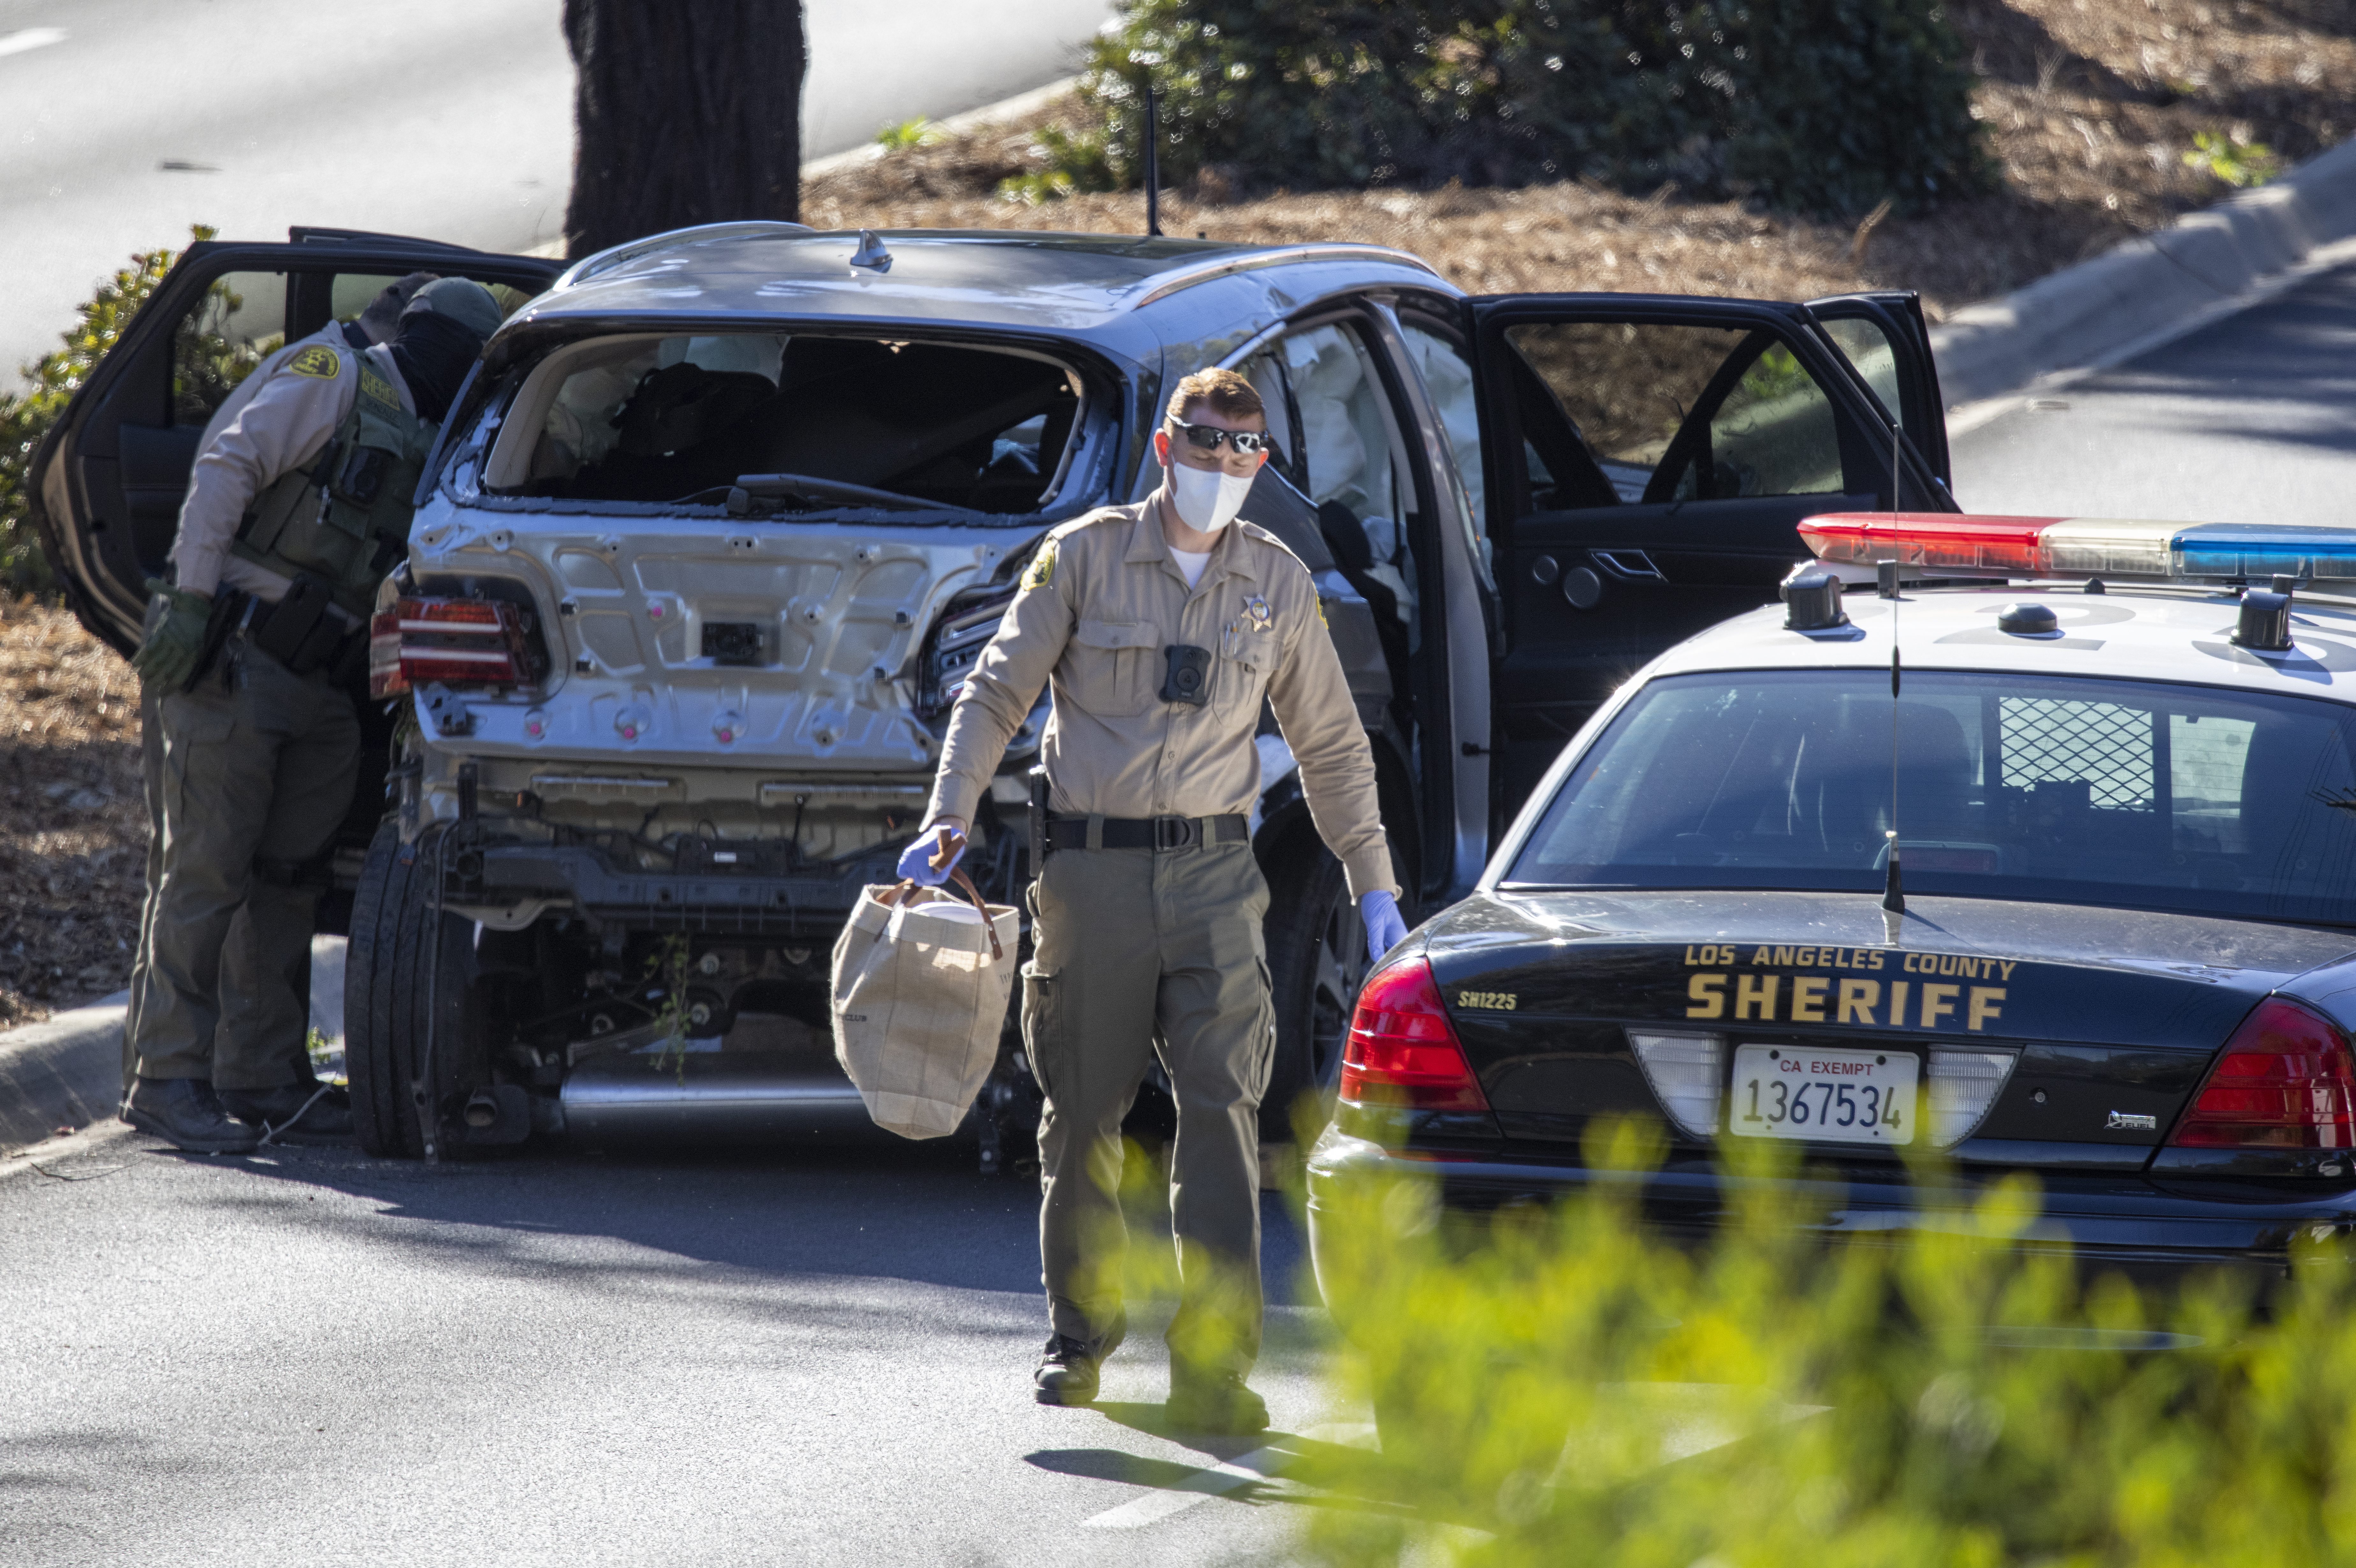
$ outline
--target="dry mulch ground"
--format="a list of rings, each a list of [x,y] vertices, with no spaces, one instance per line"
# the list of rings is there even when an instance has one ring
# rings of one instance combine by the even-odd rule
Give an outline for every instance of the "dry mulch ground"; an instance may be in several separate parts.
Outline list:
[[[2356,129],[2346,84],[2356,80],[2356,0],[1956,0],[1949,7],[1979,79],[1974,103],[2005,176],[2001,192],[1871,226],[1804,221],[1731,201],[1686,201],[1672,187],[1640,197],[1573,181],[1516,189],[1371,190],[1235,196],[1214,179],[1164,196],[1164,231],[1253,243],[1353,239],[1414,250],[1467,291],[1600,290],[1799,298],[1874,286],[1919,289],[1934,321],[1958,305],[2004,293],[2231,194],[2224,182],[2181,161],[2202,132],[2267,144],[2287,164],[2309,156]],[[1039,168],[1035,127],[1073,114],[1068,101],[1021,121],[855,165],[805,184],[804,218],[821,228],[1019,228],[1124,231],[1142,226],[1137,193],[1084,196],[1025,207],[994,196],[999,180]]]
[[[136,940],[147,830],[140,778],[138,688],[133,671],[116,654],[86,634],[69,611],[27,600],[0,603],[0,1027],[31,1020],[123,988],[128,978]]]

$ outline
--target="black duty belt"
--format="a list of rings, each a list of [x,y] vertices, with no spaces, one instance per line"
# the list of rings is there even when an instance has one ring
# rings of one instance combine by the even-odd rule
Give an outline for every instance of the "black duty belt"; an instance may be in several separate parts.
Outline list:
[[[1093,848],[1173,850],[1213,844],[1249,842],[1249,824],[1244,815],[1225,815],[1202,817],[1168,816],[1137,819],[1070,816],[1047,817],[1043,827],[1046,852]],[[1092,843],[1091,823],[1098,827]]]
[[[241,633],[246,640],[286,667],[294,675],[305,677],[323,670],[333,670],[339,680],[351,672],[346,669],[366,647],[367,625],[352,625],[334,609],[325,585],[306,575],[297,575],[284,596],[274,604],[255,598],[250,601]]]

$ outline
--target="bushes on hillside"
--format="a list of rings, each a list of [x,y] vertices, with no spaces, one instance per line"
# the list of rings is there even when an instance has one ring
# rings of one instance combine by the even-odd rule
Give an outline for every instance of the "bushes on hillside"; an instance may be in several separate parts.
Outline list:
[[[1903,210],[1989,183],[1991,166],[1978,142],[1954,36],[1930,0],[1123,0],[1122,26],[1095,40],[1079,91],[1094,123],[1047,146],[1049,176],[1015,194],[1137,184],[1143,89],[1149,79],[1162,100],[1163,177],[1177,184],[1209,167],[1226,182],[1304,187],[1386,184],[1502,184],[1580,176],[1644,188],[1674,177],[1691,189],[1754,189],[1783,208],[1823,212],[1863,211],[1886,197]]]

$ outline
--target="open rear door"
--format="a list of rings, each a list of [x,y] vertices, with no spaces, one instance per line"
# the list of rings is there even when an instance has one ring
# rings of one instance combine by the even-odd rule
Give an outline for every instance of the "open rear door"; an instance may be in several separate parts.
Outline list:
[[[30,511],[71,606],[86,628],[126,655],[137,645],[146,598],[143,582],[163,570],[198,443],[209,420],[244,375],[281,344],[357,316],[386,283],[414,270],[469,277],[489,285],[510,311],[551,283],[564,263],[550,259],[490,254],[420,240],[340,230],[295,229],[283,245],[208,241],[191,245],[75,396],[34,457],[27,485]]]
[[[1486,503],[1505,626],[1493,690],[1498,814],[1509,816],[1562,744],[1607,696],[1652,656],[1714,623],[1772,600],[1780,579],[1808,553],[1795,531],[1801,518],[1832,510],[1954,509],[1935,469],[1892,424],[1868,383],[1807,306],[1673,296],[1560,294],[1481,297],[1467,303],[1476,362]],[[1879,321],[1890,313],[1877,303],[1856,319]]]
[[[1944,487],[1953,486],[1944,412],[1927,327],[1918,294],[1912,292],[1885,291],[1829,297],[1809,302],[1805,308],[1874,395],[1886,421],[1895,416],[1914,448]]]

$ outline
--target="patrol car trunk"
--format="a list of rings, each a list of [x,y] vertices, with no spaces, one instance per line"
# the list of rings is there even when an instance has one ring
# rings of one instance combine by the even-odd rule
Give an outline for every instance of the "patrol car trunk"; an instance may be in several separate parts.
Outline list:
[[[1912,1058],[1933,1119],[1926,1134],[1962,1161],[2093,1171],[2145,1169],[2221,1046],[2258,1000],[2296,976],[2349,954],[2345,933],[2165,913],[1976,900],[1914,897],[1893,944],[1876,895],[1809,892],[1496,893],[1472,899],[1436,923],[1428,951],[1445,1006],[1494,1115],[1427,1117],[1418,1141],[1502,1140],[1534,1156],[1573,1157],[1591,1118],[1628,1114],[1698,1123],[1701,1089],[1709,1090],[1708,1121],[1723,1134],[1740,1048],[1821,1048]],[[1893,1161],[1895,1147],[1808,1141],[1811,1157]],[[1682,1047],[1640,1056],[1639,1040],[1716,1041],[1716,1051]],[[1682,1145],[1706,1147],[1711,1137],[1672,1133]]]

